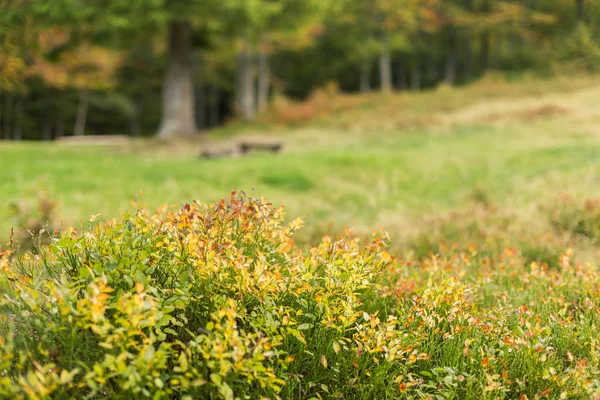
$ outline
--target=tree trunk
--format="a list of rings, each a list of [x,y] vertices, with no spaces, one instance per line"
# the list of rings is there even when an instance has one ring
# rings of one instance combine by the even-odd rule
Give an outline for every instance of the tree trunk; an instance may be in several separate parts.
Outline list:
[[[241,80],[240,85],[240,92],[241,110],[242,116],[245,121],[253,121],[256,115],[255,94],[255,84],[253,62],[253,55],[249,45],[245,42],[240,59],[241,63],[240,67],[241,69],[240,76]]]
[[[481,34],[480,39],[480,73],[485,73],[489,67],[490,55],[490,33],[486,30]],[[484,0],[482,5],[481,12],[485,15],[490,12],[491,9],[490,0]]]
[[[141,112],[140,107],[136,104],[135,103],[133,112],[131,116],[130,117],[130,136],[135,137],[139,137],[141,134],[140,118]]]
[[[169,32],[167,68],[163,85],[163,100],[162,117],[158,133],[159,137],[166,138],[178,135],[193,135],[196,131],[194,109],[195,105],[192,77],[191,54],[191,28],[189,23],[181,21],[170,21],[168,28]]]
[[[575,0],[576,4],[576,19],[577,23],[583,23],[585,18],[585,4],[584,0]]]
[[[208,85],[209,95],[209,105],[208,126],[211,127],[216,126],[220,123],[219,106],[219,92],[218,88],[214,85]]]
[[[196,120],[197,126],[201,131],[207,127],[207,109],[206,100],[207,102],[206,84],[205,79],[206,81],[206,69],[205,65],[200,57],[198,59],[199,68],[195,69],[200,72],[195,76],[196,88],[195,93],[199,95],[195,96],[197,100],[195,105],[196,113]]]
[[[196,96],[197,100],[196,105],[196,119],[197,127],[201,130],[207,128],[207,104],[206,106],[207,99],[205,94],[206,90],[206,86],[204,82],[197,80],[197,88],[196,92],[199,96]]]
[[[268,46],[266,42],[267,41],[263,41],[260,52],[259,56],[258,71],[258,108],[260,112],[265,111],[268,107],[268,103],[270,87],[270,67],[268,51]]]
[[[52,139],[52,116],[50,112],[47,112],[44,117],[43,121],[42,132],[42,140],[47,141],[53,140]]]
[[[64,136],[65,132],[65,128],[64,119],[62,112],[59,110],[57,113],[56,117],[55,126],[55,133],[54,138],[56,139]]]
[[[380,56],[380,88],[382,92],[388,93],[392,91],[392,76],[391,59],[389,45],[388,41],[386,36],[384,41],[384,45],[383,50]]]
[[[368,93],[371,89],[371,62],[367,57],[363,57],[361,61],[360,82],[360,93]]]
[[[13,140],[18,141],[22,139],[23,130],[24,112],[24,100],[22,94],[18,99],[15,105],[15,119],[16,117],[15,124],[13,134]]]
[[[473,67],[472,46],[471,41],[470,30],[462,30],[461,43],[461,49],[463,66],[463,76],[466,81],[471,81],[473,74]],[[473,10],[473,4],[472,0],[463,0],[463,6],[467,11],[472,12]]]
[[[456,78],[457,62],[455,32],[449,32],[448,35],[448,41],[446,58],[445,71],[445,82],[450,85],[454,85]]]
[[[4,98],[4,119],[3,121],[4,125],[3,132],[5,140],[11,140],[11,115],[12,97],[12,93],[7,93]]]
[[[480,68],[482,73],[485,73],[489,67],[490,63],[490,36],[489,32],[485,32],[481,35],[480,42],[481,51],[480,58]]]
[[[76,116],[76,120],[73,133],[76,136],[82,136],[85,134],[85,130],[87,115],[89,104],[89,100],[87,92],[84,91],[80,93],[77,112]]]
[[[424,57],[425,60],[423,62],[425,70],[425,84],[432,84],[430,83],[436,84],[444,73],[444,65],[439,63],[436,59],[434,54],[425,54]]]
[[[421,90],[421,76],[420,59],[418,54],[414,54],[411,64],[411,89],[417,91]]]
[[[398,56],[397,67],[396,72],[397,70],[397,83],[396,85],[398,90],[401,91],[405,89],[406,87],[405,74],[406,76],[405,69],[406,65],[405,64],[405,60],[402,54]]]
[[[464,35],[462,42],[462,50],[464,67],[464,72],[463,72],[465,80],[470,81],[473,76],[473,62],[471,40],[468,35]]]
[[[243,51],[239,51],[236,57],[236,68],[235,75],[234,112],[237,115],[242,115],[243,94],[244,70],[244,55]],[[212,85],[208,85],[208,89],[209,93],[212,93]],[[210,100],[209,105],[210,107]]]
[[[2,125],[3,119],[2,120],[3,114],[3,109],[2,104],[3,94],[1,90],[0,91],[0,139],[1,141],[4,137],[3,136],[3,129]]]

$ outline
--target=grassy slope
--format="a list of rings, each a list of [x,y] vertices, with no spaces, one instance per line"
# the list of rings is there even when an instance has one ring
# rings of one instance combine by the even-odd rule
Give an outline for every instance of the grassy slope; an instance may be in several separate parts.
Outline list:
[[[121,149],[81,147],[75,148],[56,144],[0,143],[0,237],[6,237],[11,225],[7,204],[41,187],[47,187],[60,204],[59,211],[66,223],[71,224],[99,212],[106,218],[131,207],[129,203],[140,191],[144,192],[143,202],[151,208],[164,204],[178,204],[192,200],[213,201],[236,189],[266,197],[276,204],[285,204],[290,215],[308,215],[308,232],[321,233],[343,227],[354,227],[359,230],[382,226],[398,236],[421,230],[423,217],[472,208],[471,198],[478,194],[494,204],[515,213],[527,225],[537,210],[535,206],[549,201],[562,190],[585,198],[600,195],[600,110],[596,107],[600,92],[600,80],[586,79],[514,84],[487,82],[465,89],[445,89],[432,93],[386,97],[347,98],[333,97],[327,100],[343,110],[298,129],[269,128],[269,134],[285,136],[286,152],[280,155],[257,154],[239,159],[201,160],[196,158],[197,144],[180,145],[137,143]],[[247,133],[254,128],[241,128],[233,131]]]

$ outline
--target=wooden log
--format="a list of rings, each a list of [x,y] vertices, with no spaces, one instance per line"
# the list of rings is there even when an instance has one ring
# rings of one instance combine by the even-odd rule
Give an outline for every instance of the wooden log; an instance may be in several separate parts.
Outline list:
[[[56,141],[62,144],[69,145],[108,145],[121,144],[125,143],[129,141],[129,137],[122,135],[90,135],[86,136],[65,136],[57,138]]]
[[[201,158],[211,158],[234,157],[247,154],[254,150],[259,150],[273,152],[279,152],[283,147],[282,142],[278,140],[259,138],[242,138],[238,142],[230,144],[226,146],[216,147],[208,143],[205,144],[205,146],[200,155]]]
[[[213,158],[234,157],[240,154],[238,147],[233,145],[229,145],[231,146],[220,147],[206,146],[202,151],[200,155],[201,158]]]

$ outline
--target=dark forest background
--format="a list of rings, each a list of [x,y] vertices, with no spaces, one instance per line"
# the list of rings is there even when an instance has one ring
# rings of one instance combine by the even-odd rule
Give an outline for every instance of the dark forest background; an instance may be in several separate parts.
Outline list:
[[[107,135],[158,136],[190,135],[235,119],[249,121],[268,111],[272,100],[280,98],[304,99],[318,88],[331,87],[345,92],[392,91],[418,91],[441,85],[463,85],[494,71],[516,79],[525,72],[542,75],[594,72],[600,65],[600,5],[590,0],[195,0],[0,0],[0,138],[11,140],[50,140],[67,135]]]

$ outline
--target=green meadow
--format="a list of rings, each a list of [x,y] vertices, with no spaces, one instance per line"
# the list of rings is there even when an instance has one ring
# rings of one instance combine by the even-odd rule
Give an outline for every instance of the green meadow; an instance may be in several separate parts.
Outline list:
[[[454,227],[452,232],[443,232],[445,223],[456,212],[471,224],[482,224],[482,218],[474,213],[482,205],[488,208],[483,222],[496,226],[508,218],[521,237],[535,237],[550,230],[548,210],[568,195],[575,207],[599,194],[600,148],[597,101],[600,96],[600,84],[592,78],[506,83],[490,80],[461,89],[442,88],[429,93],[366,97],[334,95],[322,101],[332,109],[308,123],[286,126],[269,123],[248,126],[235,124],[208,134],[211,141],[225,143],[238,137],[264,136],[281,138],[285,146],[282,154],[254,153],[239,158],[199,159],[202,140],[182,143],[139,140],[116,146],[75,146],[59,143],[0,143],[2,166],[0,170],[0,237],[7,239],[12,223],[10,204],[16,201],[33,202],[41,189],[58,204],[54,223],[64,227],[77,225],[98,213],[103,220],[119,216],[122,211],[133,209],[132,199],[153,209],[163,205],[174,207],[194,200],[211,203],[236,190],[267,199],[275,205],[285,205],[289,217],[305,217],[307,227],[301,241],[316,240],[324,233],[336,234],[346,227],[360,234],[381,227],[389,232],[402,251],[422,244],[414,241],[423,232],[444,242],[472,240],[468,227]]]

